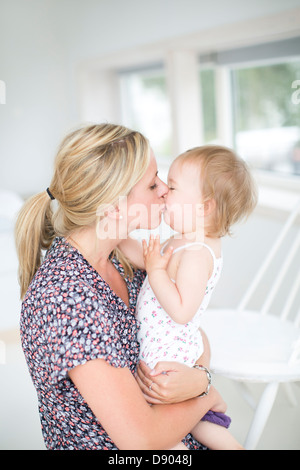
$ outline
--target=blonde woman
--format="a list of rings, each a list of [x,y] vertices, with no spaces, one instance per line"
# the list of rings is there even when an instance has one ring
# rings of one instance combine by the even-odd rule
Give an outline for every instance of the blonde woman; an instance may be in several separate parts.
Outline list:
[[[138,367],[139,345],[137,338],[138,325],[135,316],[136,300],[145,275],[139,268],[143,263],[138,253],[133,267],[119,249],[131,231],[140,228],[147,229],[159,226],[167,188],[158,177],[156,162],[148,142],[140,133],[116,125],[104,124],[90,126],[74,131],[63,141],[56,157],[54,175],[48,189],[27,201],[19,215],[16,227],[16,242],[20,265],[19,273],[22,299],[21,326],[22,345],[31,376],[37,392],[43,436],[47,449],[165,449],[173,446],[186,435],[208,410],[225,411],[226,406],[213,386],[205,397],[197,398],[207,390],[207,373],[175,363],[160,363],[160,374],[152,375],[144,363]],[[200,362],[208,367],[209,349],[205,338],[206,348]],[[190,436],[183,441],[191,447],[202,448]],[[43,250],[47,250],[44,261]]]

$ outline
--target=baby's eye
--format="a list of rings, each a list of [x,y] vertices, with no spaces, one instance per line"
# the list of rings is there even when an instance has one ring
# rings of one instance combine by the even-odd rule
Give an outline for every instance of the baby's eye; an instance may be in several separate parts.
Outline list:
[[[175,188],[173,187],[169,187],[170,192],[171,191],[175,190]]]
[[[155,190],[153,189],[157,188],[157,183],[154,183],[151,187],[150,185],[150,190]]]

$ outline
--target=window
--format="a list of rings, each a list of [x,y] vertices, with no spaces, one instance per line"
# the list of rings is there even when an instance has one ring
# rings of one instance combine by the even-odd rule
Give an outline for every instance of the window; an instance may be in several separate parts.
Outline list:
[[[204,54],[200,56],[200,84],[201,88],[204,143],[217,142],[234,147],[239,155],[246,159],[252,167],[266,171],[271,174],[286,175],[300,175],[300,37],[296,37],[279,41]]]
[[[204,143],[210,143],[214,142],[217,138],[217,129],[216,106],[215,83],[215,73],[213,68],[205,68],[200,70],[200,79],[201,95],[202,107],[203,131]]]
[[[139,70],[120,73],[121,96],[122,106],[122,123],[128,127],[141,132],[148,138],[157,157],[168,158],[171,154],[171,129],[170,110],[165,76],[163,68],[154,68],[156,69]]]
[[[202,126],[203,144],[216,142],[234,147],[239,155],[249,162],[252,167],[274,174],[300,175],[300,37],[291,39],[211,53],[199,56],[200,62],[199,80],[202,117]],[[122,124],[140,131],[148,138],[157,157],[162,164],[168,164],[171,158],[179,152],[174,141],[171,117],[171,105],[168,95],[166,75],[163,64],[143,69],[127,70],[119,72],[121,92],[122,114]]]
[[[295,81],[300,79],[300,61],[278,63],[271,65],[262,65],[245,68],[235,68],[231,70],[233,107],[234,144],[238,153],[257,168],[277,172],[285,173],[300,174],[300,104],[293,100],[293,90],[292,85]]]

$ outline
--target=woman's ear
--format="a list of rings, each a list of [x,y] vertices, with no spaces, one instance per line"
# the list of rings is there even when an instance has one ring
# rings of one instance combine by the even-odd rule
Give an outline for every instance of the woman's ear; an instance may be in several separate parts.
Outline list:
[[[101,218],[106,217],[110,219],[116,220],[120,220],[123,219],[127,212],[127,200],[126,196],[120,196],[118,200],[115,204],[102,204],[97,208],[96,215]]]
[[[115,220],[119,220],[123,219],[123,215],[121,214],[120,209],[118,206],[109,206],[111,207],[107,210],[106,215],[107,217],[112,219]]]

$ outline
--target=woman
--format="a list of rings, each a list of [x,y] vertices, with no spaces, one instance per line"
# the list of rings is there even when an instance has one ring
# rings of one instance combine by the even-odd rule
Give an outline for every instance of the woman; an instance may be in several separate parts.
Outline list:
[[[136,338],[138,326],[134,316],[136,299],[144,277],[143,271],[137,269],[140,262],[137,256],[134,270],[119,248],[132,230],[154,228],[159,225],[167,187],[158,179],[156,162],[147,140],[140,134],[117,125],[105,124],[90,126],[74,131],[63,141],[56,158],[54,175],[49,188],[29,200],[20,212],[16,226],[16,242],[20,265],[19,273],[22,299],[21,328],[22,345],[33,382],[37,391],[42,429],[46,447],[52,449],[167,449],[181,440],[209,409],[224,411],[224,402],[213,387],[204,398],[195,398],[207,389],[207,377],[205,372],[172,363],[160,363],[153,377],[143,363],[135,376],[140,348]],[[53,212],[52,199],[57,200],[57,208]],[[48,249],[44,262],[41,252]]]

